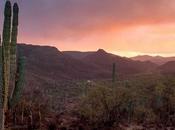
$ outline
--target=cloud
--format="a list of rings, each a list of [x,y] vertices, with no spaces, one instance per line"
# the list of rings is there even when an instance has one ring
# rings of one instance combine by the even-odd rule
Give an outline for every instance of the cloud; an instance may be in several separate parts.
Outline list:
[[[75,43],[79,42],[86,41],[92,42],[92,44],[96,43],[97,41],[93,41],[98,39],[98,42],[103,41],[103,38],[99,40],[101,37],[107,35],[106,42],[109,42],[109,36],[111,32],[121,31],[127,27],[145,25],[166,24],[175,22],[175,0],[16,0],[20,6],[20,26],[19,41],[46,42],[57,42],[61,47],[65,46],[62,44],[69,42]],[[0,3],[0,18],[2,19],[3,6],[4,2],[2,0]],[[135,43],[137,47],[138,43]],[[1,26],[2,22],[1,20]],[[2,30],[2,25],[1,29]]]
[[[170,22],[174,21],[175,11],[175,1],[173,0],[113,0],[16,0],[20,5],[21,10],[20,15],[21,20],[22,32],[32,35],[37,36],[37,35],[42,36],[47,36],[52,37],[53,34],[61,38],[78,36],[79,35],[95,31],[107,29],[113,26],[129,24],[136,24],[162,22]]]

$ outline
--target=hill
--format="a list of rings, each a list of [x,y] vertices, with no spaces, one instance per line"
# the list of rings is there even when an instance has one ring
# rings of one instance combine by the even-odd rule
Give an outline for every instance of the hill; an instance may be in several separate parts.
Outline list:
[[[138,61],[150,61],[156,64],[161,65],[162,65],[170,61],[175,61],[175,57],[168,57],[156,56],[142,55],[140,56],[133,57],[130,59]]]
[[[36,74],[42,77],[43,76],[45,76],[55,80],[72,79],[84,79],[93,78],[95,77],[98,70],[98,68],[96,68],[79,60],[73,58],[69,56],[64,54],[57,49],[53,47],[45,46],[40,46],[30,45],[20,44],[18,47],[18,49],[21,54],[22,55],[26,57],[27,67],[27,71],[28,71],[33,74]]]
[[[129,74],[144,73],[150,71],[158,66],[148,61],[146,62],[134,61],[128,58],[118,56],[108,53],[101,49],[95,52],[71,52],[71,54],[76,54],[79,58],[75,58],[75,55],[73,56],[67,54],[69,53],[59,51],[57,48],[48,46],[40,46],[23,44],[19,44],[18,49],[21,54],[22,55],[26,57],[26,59],[27,65],[26,63],[27,72],[31,75],[36,75],[40,77],[47,77],[48,79],[57,80],[55,81],[62,80],[68,80],[72,79],[76,80],[89,79],[97,79],[110,78],[111,76],[112,69],[112,65],[115,61],[116,62],[117,68],[118,73],[123,74]]]
[[[165,74],[175,74],[175,61],[170,61],[164,64],[159,67],[158,66],[159,71]]]
[[[121,57],[110,53],[108,53],[102,49],[99,49],[98,51],[88,55],[84,58],[82,60],[86,63],[90,63],[95,66],[102,69],[102,70],[111,71],[112,66],[113,62],[114,64],[115,62],[117,67],[116,67],[118,74],[124,75],[131,74],[144,73],[149,72],[153,70],[157,67],[157,65],[151,62],[147,61],[143,62],[139,61],[135,61],[125,57]]]

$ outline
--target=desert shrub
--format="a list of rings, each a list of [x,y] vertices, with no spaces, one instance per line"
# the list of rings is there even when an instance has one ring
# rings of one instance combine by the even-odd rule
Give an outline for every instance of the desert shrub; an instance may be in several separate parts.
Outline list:
[[[88,89],[86,94],[81,98],[81,102],[79,106],[79,112],[82,117],[87,119],[90,123],[96,126],[103,126],[105,125],[112,126],[114,122],[116,124],[124,122],[128,122],[129,123],[133,122],[144,123],[157,123],[167,125],[173,125],[173,121],[175,120],[175,82],[174,78],[161,77],[159,80],[155,80],[155,82],[152,78],[150,83],[149,79],[145,80],[134,80],[128,81],[126,86],[124,82],[122,85],[116,84],[115,86],[107,85],[108,84],[102,85],[102,84],[92,87]]]
[[[115,122],[117,122],[123,119],[124,118],[126,119],[128,116],[129,111],[132,111],[128,108],[131,106],[127,105],[131,102],[132,96],[133,95],[130,95],[127,89],[121,87],[117,89],[115,89],[103,86],[97,86],[97,87],[89,89],[89,90],[86,96],[83,97],[82,100],[79,111],[81,115],[91,121],[92,124],[99,125],[111,125]]]

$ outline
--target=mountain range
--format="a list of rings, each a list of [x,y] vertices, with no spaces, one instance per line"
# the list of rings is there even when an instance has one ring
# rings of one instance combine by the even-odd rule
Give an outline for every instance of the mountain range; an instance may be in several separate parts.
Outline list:
[[[153,61],[154,57],[150,59],[141,57],[140,60],[138,57],[132,58],[128,58],[119,56],[109,53],[102,49],[92,52],[65,51],[61,52],[57,48],[48,46],[41,46],[25,44],[18,44],[18,51],[21,55],[26,57],[26,82],[27,86],[38,87],[52,85],[56,82],[64,80],[90,80],[107,79],[111,79],[112,73],[112,64],[116,62],[116,71],[117,75],[122,77],[130,75],[149,73],[157,72],[170,73],[175,72],[175,61],[170,61],[169,62],[170,58],[166,59],[166,58],[159,58],[161,59],[165,59],[158,63]]]
[[[95,52],[80,52],[78,55],[78,52],[74,52],[74,53],[70,52],[62,52],[55,48],[54,47],[44,46],[27,45],[23,44],[24,45],[19,45],[19,49],[20,53],[27,58],[27,69],[30,70],[41,73],[41,75],[46,75],[55,79],[88,79],[109,78],[111,77],[112,67],[112,63],[116,63],[118,73],[121,74],[130,74],[143,73],[152,70],[157,67],[157,65],[149,61],[142,62],[140,61],[135,61],[131,59],[125,57],[121,57],[110,53],[108,53],[102,49],[100,49]],[[76,53],[77,53],[77,57],[75,57],[75,53]]]

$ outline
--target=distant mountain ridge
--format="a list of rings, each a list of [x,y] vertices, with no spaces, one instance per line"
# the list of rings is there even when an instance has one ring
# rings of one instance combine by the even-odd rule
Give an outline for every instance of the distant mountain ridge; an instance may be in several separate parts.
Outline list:
[[[91,63],[105,70],[112,71],[112,64],[115,63],[116,63],[116,68],[118,72],[118,74],[126,75],[130,74],[143,73],[150,71],[153,69],[154,69],[158,66],[155,64],[150,62],[146,62],[134,61],[128,58],[119,56],[109,53],[108,53],[102,49],[99,49],[98,51],[86,56],[83,60],[82,58],[83,61],[87,63]]]
[[[130,58],[133,60],[142,61],[150,61],[159,65],[162,65],[170,61],[175,61],[175,57],[169,57],[155,56],[144,55],[140,55],[138,56]]]
[[[115,61],[116,65],[116,74],[119,76],[131,76],[137,74],[142,74],[156,72],[158,71],[164,73],[175,72],[175,62],[170,62],[166,64],[160,66],[156,64],[149,61],[136,61],[129,58],[123,57],[118,56],[107,52],[101,49],[95,52],[90,52],[86,53],[82,52],[60,52],[57,48],[48,46],[41,46],[22,44],[18,44],[18,52],[22,55],[26,57],[26,88],[34,90],[38,88],[46,87],[51,86],[55,86],[56,82],[60,81],[69,80],[96,80],[111,79],[112,75],[112,65]],[[78,55],[78,58],[74,57]]]
[[[27,61],[27,70],[38,75],[46,76],[53,79],[57,80],[62,79],[96,79],[111,78],[112,69],[112,65],[115,61],[116,62],[118,73],[123,74],[128,74],[143,73],[147,71],[151,70],[157,66],[153,63],[149,62],[145,62],[135,61],[131,59],[123,57],[108,53],[102,49],[97,50],[99,51],[93,52],[62,52],[58,50],[58,49],[54,47],[44,46],[31,45],[23,44],[19,44],[18,46],[18,50],[26,57]]]

